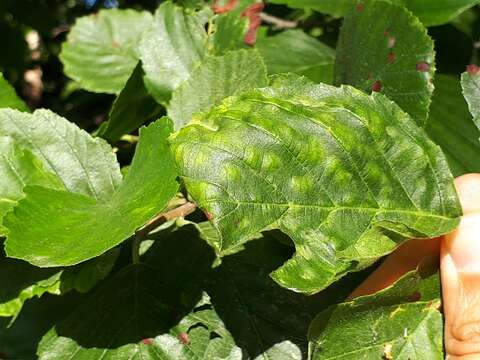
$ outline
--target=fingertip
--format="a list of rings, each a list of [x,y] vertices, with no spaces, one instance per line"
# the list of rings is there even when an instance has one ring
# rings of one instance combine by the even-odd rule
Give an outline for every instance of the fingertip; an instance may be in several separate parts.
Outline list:
[[[469,173],[456,178],[455,183],[456,190],[464,213],[465,214],[476,212],[480,212],[480,173]]]

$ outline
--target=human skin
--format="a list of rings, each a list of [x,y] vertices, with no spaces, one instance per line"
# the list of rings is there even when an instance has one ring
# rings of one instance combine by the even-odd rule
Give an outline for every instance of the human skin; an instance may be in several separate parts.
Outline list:
[[[443,311],[445,318],[445,340],[446,360],[480,360],[480,174],[467,174],[456,179],[455,184],[463,211],[463,215],[459,226],[454,232],[438,238],[423,240],[410,240],[396,250],[350,295],[349,299],[360,296],[374,293],[392,284],[407,272],[416,268],[424,258],[440,254]]]

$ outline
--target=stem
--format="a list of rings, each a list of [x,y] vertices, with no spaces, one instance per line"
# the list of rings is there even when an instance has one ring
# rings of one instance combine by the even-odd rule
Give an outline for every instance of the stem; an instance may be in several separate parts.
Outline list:
[[[279,28],[296,28],[299,24],[295,21],[291,21],[282,19],[266,13],[262,12],[261,14],[260,12],[260,18],[265,22],[274,25]]]
[[[189,202],[187,202],[182,205],[178,207],[168,211],[161,213],[157,215],[142,227],[138,229],[135,233],[134,239],[132,245],[132,257],[133,263],[139,263],[139,252],[141,241],[152,231],[162,224],[169,221],[177,218],[184,217],[192,213],[197,208],[196,204]]]

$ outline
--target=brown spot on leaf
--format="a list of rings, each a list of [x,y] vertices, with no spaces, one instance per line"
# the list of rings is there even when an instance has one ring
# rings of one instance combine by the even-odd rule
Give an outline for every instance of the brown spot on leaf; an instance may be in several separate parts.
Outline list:
[[[479,73],[480,69],[480,67],[475,64],[469,64],[468,66],[467,64],[466,71],[471,75],[477,75]]]
[[[228,12],[236,8],[239,2],[239,0],[229,0],[224,4],[226,5],[219,5],[220,0],[215,0],[212,6],[213,11],[217,14],[224,13]]]
[[[244,42],[248,45],[255,45],[257,35],[257,31],[261,24],[261,19],[260,14],[264,8],[264,3],[254,3],[246,8],[241,15],[243,17],[247,17],[249,21],[249,24],[247,32],[244,38]]]
[[[360,12],[364,11],[365,7],[366,6],[362,3],[358,3],[355,8],[357,12]]]
[[[178,333],[178,338],[182,344],[186,345],[190,343],[189,335],[186,333],[180,333],[179,335]]]
[[[396,39],[397,38],[389,36],[391,37],[388,37],[387,46],[390,49],[394,47],[396,43]]]
[[[206,217],[209,221],[212,221],[214,218],[213,214],[212,214],[208,211],[206,209],[202,209],[202,210]]]
[[[390,30],[388,27],[386,30],[385,28],[384,35],[384,36],[388,36],[390,32]]]
[[[384,358],[388,360],[389,360],[393,359],[392,350],[392,344],[388,343],[384,345]]]
[[[112,47],[115,48],[119,48],[120,46],[117,42],[113,41],[112,43]]]
[[[417,291],[417,292],[414,293],[408,296],[407,299],[410,302],[415,302],[420,300],[421,298],[421,293]]]
[[[380,92],[382,88],[382,83],[378,80],[377,80],[372,84],[371,88],[373,92]]]
[[[395,53],[391,52],[390,52],[387,57],[387,61],[388,63],[392,63],[396,60],[396,56]]]
[[[420,62],[416,64],[416,70],[422,72],[428,72],[430,69],[430,64],[426,62]]]
[[[146,338],[142,340],[142,343],[146,345],[152,345],[153,343],[153,339],[149,338]]]

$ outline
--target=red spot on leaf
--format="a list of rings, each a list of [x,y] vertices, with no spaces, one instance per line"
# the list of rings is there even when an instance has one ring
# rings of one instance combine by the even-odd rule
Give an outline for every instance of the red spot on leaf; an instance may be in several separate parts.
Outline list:
[[[467,72],[471,75],[477,75],[479,73],[480,69],[480,67],[475,64],[468,64],[466,68]]]
[[[362,3],[358,3],[355,8],[357,12],[360,12],[364,11],[365,7],[366,6]]]
[[[239,2],[239,0],[228,0],[226,4],[222,6],[222,5],[217,4],[221,1],[218,0],[215,0],[212,6],[213,11],[217,14],[221,13],[225,13],[230,11],[236,8]]]
[[[180,333],[179,335],[178,333],[178,338],[182,344],[186,345],[190,343],[189,335],[186,333]]]
[[[152,345],[153,343],[153,339],[149,338],[146,338],[142,340],[142,343],[146,345]]]
[[[417,292],[414,293],[408,296],[407,300],[410,302],[415,302],[420,300],[421,298],[421,293],[417,291]]]
[[[246,34],[244,38],[244,42],[248,45],[253,45],[256,43],[257,31],[261,24],[261,19],[260,14],[264,8],[264,3],[254,3],[246,8],[246,10],[242,12],[241,17],[247,17],[249,21],[249,26]]]
[[[376,92],[380,92],[382,88],[382,85],[380,81],[379,80],[375,81],[372,85],[371,90],[372,88],[372,91]]]
[[[416,64],[416,70],[422,72],[428,72],[430,69],[430,64],[426,62],[420,62]]]
[[[391,49],[392,48],[395,46],[396,42],[396,38],[394,37],[388,37],[387,47]]]
[[[205,209],[202,210],[206,217],[209,221],[212,221],[214,218],[213,214],[212,214],[208,211]]]
[[[388,36],[390,31],[390,30],[388,27],[386,30],[385,28],[384,35],[384,36]]]
[[[388,63],[392,63],[396,60],[396,56],[395,53],[391,52],[390,52],[387,57],[387,61]]]

